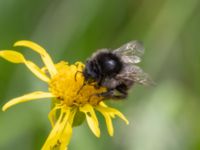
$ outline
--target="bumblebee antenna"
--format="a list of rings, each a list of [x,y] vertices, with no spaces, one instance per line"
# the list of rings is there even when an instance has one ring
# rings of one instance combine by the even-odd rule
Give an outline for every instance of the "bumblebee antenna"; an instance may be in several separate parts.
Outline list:
[[[75,81],[77,81],[77,74],[80,73],[83,75],[83,72],[81,71],[77,71],[75,74]]]

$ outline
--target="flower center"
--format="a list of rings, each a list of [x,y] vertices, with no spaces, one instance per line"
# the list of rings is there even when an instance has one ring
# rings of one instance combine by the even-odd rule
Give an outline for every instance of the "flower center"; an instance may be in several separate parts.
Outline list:
[[[97,95],[99,94],[106,91],[106,88],[101,87],[97,89],[94,85],[84,83],[84,77],[82,73],[83,70],[85,66],[82,62],[77,62],[73,65],[69,65],[67,62],[63,62],[63,61],[55,65],[58,71],[58,72],[51,80],[49,84],[49,91],[54,94],[57,98],[59,100],[63,101],[67,106],[78,105],[78,106],[83,105],[88,103],[92,105],[96,105],[101,101],[103,100],[103,97]]]

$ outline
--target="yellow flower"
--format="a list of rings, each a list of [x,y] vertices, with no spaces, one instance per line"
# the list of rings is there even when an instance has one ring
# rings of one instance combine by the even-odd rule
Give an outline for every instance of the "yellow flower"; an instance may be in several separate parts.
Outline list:
[[[112,118],[118,116],[128,124],[129,123],[122,113],[115,109],[107,106],[103,101],[103,97],[97,96],[98,94],[106,91],[106,88],[102,87],[98,89],[93,86],[95,85],[88,84],[84,82],[84,77],[81,73],[85,67],[83,63],[77,62],[71,65],[66,62],[62,61],[56,64],[54,64],[51,58],[44,48],[37,44],[33,42],[23,40],[25,41],[18,41],[13,45],[16,46],[27,47],[40,54],[42,60],[45,66],[41,68],[31,61],[26,59],[22,54],[16,51],[10,50],[4,50],[0,51],[0,57],[1,57],[13,63],[21,63],[25,64],[30,71],[40,79],[48,84],[49,92],[37,91],[12,99],[3,106],[2,110],[4,111],[16,104],[20,103],[39,99],[44,98],[52,98],[53,106],[49,114],[49,119],[52,126],[52,130],[42,148],[42,150],[47,150],[56,149],[65,150],[69,144],[72,133],[72,129],[79,115],[83,113],[87,121],[89,127],[96,137],[100,137],[99,123],[96,115],[95,110],[99,111],[105,118],[106,123],[109,135],[113,136],[113,131]]]

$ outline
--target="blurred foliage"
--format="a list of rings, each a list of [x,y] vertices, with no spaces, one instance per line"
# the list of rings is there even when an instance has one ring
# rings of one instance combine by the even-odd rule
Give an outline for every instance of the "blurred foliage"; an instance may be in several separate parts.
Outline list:
[[[130,92],[130,96],[127,100],[119,102],[110,102],[114,106],[120,108],[128,117],[131,123],[128,127],[117,119],[115,122],[115,133],[114,137],[110,138],[107,133],[103,118],[101,117],[102,136],[98,140],[89,130],[86,124],[80,127],[75,128],[70,146],[70,150],[101,150],[103,149],[118,150],[195,150],[200,149],[200,119],[198,114],[200,113],[200,104],[199,100],[200,96],[200,36],[199,32],[200,20],[200,0],[194,0],[117,0],[56,0],[52,1],[48,0],[28,0],[0,0],[0,49],[11,49],[14,42],[21,39],[32,40],[37,42],[46,48],[56,63],[60,60],[66,60],[72,63],[77,60],[85,61],[88,56],[97,49],[106,47],[111,48],[116,48],[122,44],[131,40],[137,39],[143,41],[146,49],[145,55],[141,64],[144,70],[149,73],[156,82],[156,86],[150,87],[135,86]],[[40,149],[50,130],[50,125],[47,116],[50,106],[48,100],[25,103],[14,107],[5,113],[0,112],[0,150],[31,150]],[[36,90],[42,90],[46,89],[45,85],[37,79],[22,65],[15,65],[0,59],[0,102],[1,106],[11,98]],[[41,62],[38,56],[24,49],[23,53],[28,57],[40,64]]]

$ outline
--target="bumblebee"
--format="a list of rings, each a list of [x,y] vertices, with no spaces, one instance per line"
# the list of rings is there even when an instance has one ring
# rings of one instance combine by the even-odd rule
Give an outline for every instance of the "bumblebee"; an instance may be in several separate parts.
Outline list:
[[[141,57],[144,53],[144,48],[141,42],[137,41],[131,41],[114,50],[110,50],[106,48],[98,50],[87,60],[86,65],[83,71],[83,74],[85,78],[85,81],[89,83],[96,83],[97,88],[102,86],[107,88],[106,92],[100,94],[100,96],[104,97],[106,99],[121,99],[126,98],[128,94],[128,90],[136,83],[147,85],[151,83],[151,79],[149,78],[148,74],[143,71],[137,64],[141,61]]]

